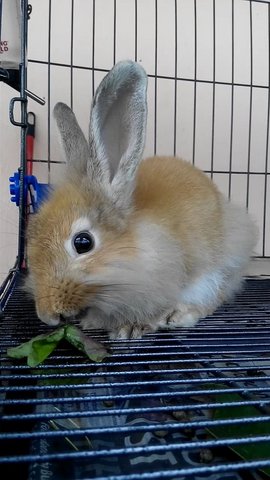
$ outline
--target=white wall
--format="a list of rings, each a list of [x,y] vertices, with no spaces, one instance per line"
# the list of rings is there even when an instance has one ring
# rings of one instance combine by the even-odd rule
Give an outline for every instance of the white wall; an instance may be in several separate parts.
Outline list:
[[[137,0],[137,13],[134,0],[117,0],[114,13],[114,0],[85,0],[51,0],[51,35],[49,44],[49,0],[32,0],[33,11],[29,23],[29,89],[47,100],[44,108],[31,101],[28,108],[36,113],[37,125],[34,158],[47,161],[49,155],[51,164],[35,163],[34,172],[40,181],[57,181],[61,173],[61,165],[52,162],[63,160],[57,141],[53,122],[48,123],[53,105],[58,101],[71,102],[83,130],[87,133],[90,103],[93,90],[115,61],[128,58],[137,59],[145,68],[149,76],[149,113],[146,155],[153,154],[155,147],[158,154],[174,154],[174,129],[176,125],[176,154],[184,157],[206,171],[214,170],[213,179],[227,196],[230,191],[233,200],[245,204],[249,187],[249,209],[256,218],[261,231],[256,253],[262,254],[263,219],[266,215],[266,231],[270,232],[270,184],[268,179],[267,211],[264,207],[267,133],[269,52],[268,39],[268,4],[253,2],[250,12],[250,1],[234,0],[234,88],[232,88],[232,2],[225,0],[197,0],[196,34],[197,42],[196,83],[194,83],[195,69],[195,23],[194,2],[190,0],[178,0],[175,7],[175,0],[158,0],[157,21],[156,25],[155,0]],[[18,130],[7,123],[8,99],[15,93],[7,86],[0,86],[1,111],[0,120],[1,164],[0,177],[1,251],[0,270],[2,277],[14,261],[16,248],[16,208],[9,203],[7,179],[17,166],[19,157]],[[213,7],[215,3],[215,73],[213,69],[214,51]],[[270,255],[270,234],[265,238],[265,255]],[[250,13],[252,17],[253,56],[250,51]],[[233,107],[233,134],[231,143],[232,103]],[[253,88],[251,93],[251,64],[253,72]],[[73,45],[71,41],[72,34],[72,3],[73,7]],[[95,11],[93,46],[93,6]],[[231,147],[231,170],[238,173],[229,173]],[[249,161],[250,176],[246,176]],[[217,83],[213,90],[214,75]]]

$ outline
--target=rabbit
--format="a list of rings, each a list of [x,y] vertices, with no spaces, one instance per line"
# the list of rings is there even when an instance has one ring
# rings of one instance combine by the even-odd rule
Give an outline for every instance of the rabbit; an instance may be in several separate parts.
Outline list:
[[[57,103],[54,108],[54,116],[67,162],[64,180],[55,189],[30,222],[28,236],[29,287],[33,293],[38,319],[54,327],[63,321],[80,321],[83,329],[105,329],[112,339],[139,338],[146,333],[164,329],[193,326],[201,319],[211,314],[239,290],[257,238],[256,226],[245,209],[231,204],[219,191],[206,174],[188,162],[176,157],[155,157],[143,159],[147,117],[147,75],[140,65],[132,61],[123,61],[116,64],[100,83],[93,98],[90,117],[89,142],[85,137],[71,109],[63,103]]]

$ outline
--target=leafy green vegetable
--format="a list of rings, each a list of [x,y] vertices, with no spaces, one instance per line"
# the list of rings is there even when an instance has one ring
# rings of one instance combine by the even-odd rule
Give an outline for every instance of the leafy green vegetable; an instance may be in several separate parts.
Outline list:
[[[104,346],[85,335],[76,327],[72,325],[67,325],[62,327],[61,327],[48,334],[39,335],[24,343],[16,347],[9,348],[7,351],[7,355],[13,358],[22,358],[27,357],[27,364],[31,367],[35,367],[44,361],[55,349],[61,340],[66,339],[71,344],[81,351],[86,354],[89,359],[96,362],[101,362],[109,354]]]
[[[100,362],[108,355],[105,347],[91,338],[83,334],[78,328],[73,325],[67,325],[65,332],[65,339],[79,350],[86,354],[88,358],[96,362]]]
[[[57,346],[60,340],[64,338],[65,331],[65,327],[60,327],[60,328],[48,334],[39,335],[33,338],[29,341],[22,344],[16,347],[11,348],[7,350],[7,355],[14,358],[20,358],[29,357],[27,362],[29,366],[34,367],[36,366],[47,358]]]
[[[231,425],[211,426],[207,428],[209,433],[216,438],[221,439],[259,436],[270,435],[270,424],[267,422],[258,422],[247,424],[242,423]],[[241,445],[232,445],[228,447],[243,459],[249,461],[269,458],[270,446],[270,439],[269,442],[253,443],[249,443]],[[224,420],[242,418],[255,417],[262,416],[262,414],[256,407],[247,405],[239,405],[239,406],[216,408],[213,412],[213,420]],[[244,400],[238,393],[224,393],[222,394],[210,394],[216,402],[236,402]],[[210,385],[210,388],[222,388],[227,389],[226,385]],[[266,475],[270,476],[270,468],[261,469]]]

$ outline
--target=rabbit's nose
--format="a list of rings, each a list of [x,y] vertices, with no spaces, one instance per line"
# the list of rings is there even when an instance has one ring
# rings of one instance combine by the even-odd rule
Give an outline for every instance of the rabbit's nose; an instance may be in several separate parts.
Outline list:
[[[40,320],[50,326],[55,326],[59,325],[60,321],[60,315],[58,314],[48,314],[39,312],[38,308],[37,310],[37,314]]]

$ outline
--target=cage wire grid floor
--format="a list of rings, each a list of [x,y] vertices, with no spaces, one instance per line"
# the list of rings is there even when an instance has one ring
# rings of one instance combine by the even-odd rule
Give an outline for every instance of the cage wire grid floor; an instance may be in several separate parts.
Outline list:
[[[5,470],[16,474],[17,478],[34,480],[51,478],[59,480],[104,479],[127,480],[164,478],[173,479],[194,478],[229,479],[264,478],[270,471],[270,279],[247,279],[244,289],[230,305],[224,305],[213,316],[201,321],[193,328],[149,334],[140,340],[110,341],[104,332],[94,331],[94,337],[111,347],[112,356],[95,365],[63,343],[42,366],[32,369],[22,361],[13,361],[7,358],[5,350],[48,330],[37,320],[33,302],[26,297],[19,285],[15,286],[0,322],[1,370],[0,409],[0,462]]]

